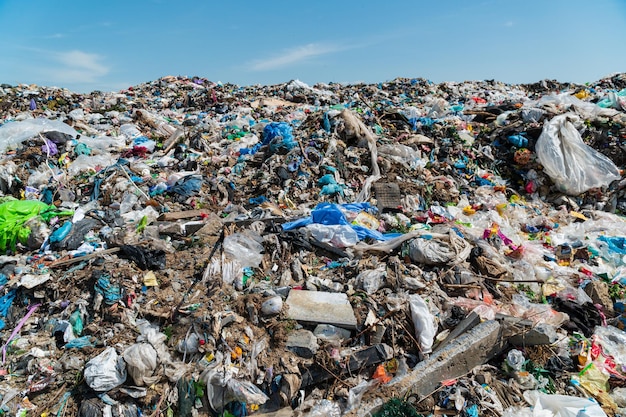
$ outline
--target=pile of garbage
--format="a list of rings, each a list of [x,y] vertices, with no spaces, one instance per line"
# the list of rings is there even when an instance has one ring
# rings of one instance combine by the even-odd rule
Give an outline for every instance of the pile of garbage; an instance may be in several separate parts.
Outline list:
[[[620,415],[626,408],[626,177],[626,73],[583,85],[546,80],[530,85],[511,85],[493,81],[435,84],[425,79],[399,79],[377,84],[306,84],[297,80],[274,86],[241,86],[211,82],[203,77],[166,77],[120,91],[79,94],[64,89],[31,85],[0,85],[0,304],[0,415],[155,416],[237,416],[446,415],[481,416]]]

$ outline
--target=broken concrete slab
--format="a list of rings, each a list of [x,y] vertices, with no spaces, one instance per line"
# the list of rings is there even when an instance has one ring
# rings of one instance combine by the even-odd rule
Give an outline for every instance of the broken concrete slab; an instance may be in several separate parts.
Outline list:
[[[351,305],[345,293],[333,293],[317,291],[291,290],[286,301],[288,307],[287,318],[306,323],[321,324],[330,324],[349,329],[356,329],[357,321]]]
[[[480,323],[480,316],[476,313],[472,311],[453,329],[450,333],[434,350],[439,350],[447,346],[450,342],[458,337],[462,334],[471,329]]]
[[[365,395],[359,408],[344,415],[357,416],[369,416],[376,412],[384,402],[393,397],[402,397],[409,393],[415,395],[419,399],[432,394],[442,381],[462,376],[475,367],[485,363],[499,353],[503,347],[500,322],[495,321],[485,321],[452,341],[445,347],[433,353],[430,357],[416,365],[410,373],[393,380],[388,384],[382,386],[374,392]]]
[[[554,326],[544,323],[540,323],[529,328],[524,329],[518,334],[509,338],[508,341],[511,345],[518,346],[526,346],[549,345],[555,343],[558,339],[558,335]]]
[[[533,321],[498,313],[495,318],[502,324],[502,337],[509,342],[510,345],[517,346],[526,346],[549,345],[558,341],[558,335],[554,326],[544,323],[534,323]]]
[[[584,289],[585,293],[591,298],[594,304],[603,306],[603,312],[606,316],[610,318],[615,317],[615,312],[613,307],[613,303],[609,291],[608,285],[606,282],[595,280],[597,281],[592,281],[587,284]]]
[[[300,329],[290,333],[287,338],[286,347],[297,355],[304,358],[313,358],[319,347],[316,336],[310,330]]]

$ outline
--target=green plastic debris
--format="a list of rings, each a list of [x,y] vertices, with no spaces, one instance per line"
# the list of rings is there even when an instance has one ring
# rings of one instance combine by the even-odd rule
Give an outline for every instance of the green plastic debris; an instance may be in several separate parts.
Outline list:
[[[38,216],[47,222],[53,217],[73,214],[73,211],[60,211],[54,206],[35,200],[13,200],[0,204],[0,251],[4,252],[9,248],[14,251],[18,241],[25,245],[31,232],[30,228],[24,226],[27,221]]]
[[[76,336],[81,336],[84,326],[81,314],[79,309],[77,309],[71,315],[69,319],[69,321],[72,327],[73,331]]]
[[[138,224],[136,228],[136,232],[139,233],[143,232],[147,226],[148,224],[148,218],[147,216],[143,216]]]
[[[397,398],[393,398],[386,403],[385,403],[381,409],[377,412],[373,414],[373,417],[423,417],[415,409],[411,404],[407,402]]]

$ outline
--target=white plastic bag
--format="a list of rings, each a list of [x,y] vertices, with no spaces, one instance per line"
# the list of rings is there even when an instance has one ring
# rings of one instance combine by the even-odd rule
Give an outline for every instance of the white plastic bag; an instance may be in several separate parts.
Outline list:
[[[468,257],[471,251],[471,245],[464,239],[457,235],[454,230],[450,230],[446,240],[442,239],[437,239],[432,237],[415,239],[409,243],[409,257],[413,262],[428,265],[455,264],[462,262]]]
[[[578,195],[592,188],[607,186],[613,181],[621,178],[619,170],[609,158],[585,144],[574,124],[581,122],[579,117],[573,113],[567,113],[555,117],[544,125],[543,130],[536,144],[536,151],[538,159],[543,166],[546,173],[550,177],[561,192],[571,195]]]
[[[417,294],[412,294],[409,298],[410,309],[416,337],[420,344],[421,352],[425,354],[432,352],[432,347],[436,333],[435,319],[433,315],[430,311],[425,301]]]
[[[525,401],[534,406],[533,411],[533,416],[545,416],[547,411],[551,412],[556,417],[606,417],[606,414],[598,403],[590,399],[563,395],[557,395],[545,394],[539,391],[527,391],[523,393]]]
[[[24,141],[44,132],[57,131],[68,134],[75,138],[78,134],[73,128],[59,120],[50,120],[42,118],[30,119],[19,121],[10,122],[0,126],[0,152],[4,153],[7,148],[20,144]]]
[[[378,147],[378,153],[382,156],[401,164],[408,169],[414,169],[426,167],[426,162],[422,158],[420,151],[414,149],[409,146],[398,144],[386,144]]]
[[[356,279],[356,285],[360,288],[364,290],[368,294],[374,294],[382,285],[386,277],[386,264],[382,264],[375,269],[366,270],[359,273]]]
[[[132,345],[123,352],[122,356],[127,366],[127,371],[131,378],[137,386],[141,386],[148,385],[155,382],[153,376],[153,374],[157,367],[157,352],[149,343],[137,343]]]
[[[98,168],[102,169],[107,167],[115,163],[117,159],[113,155],[109,154],[101,154],[97,155],[80,155],[70,164],[68,168],[68,172],[71,176],[75,176],[84,171],[93,170]]]
[[[125,363],[122,357],[118,356],[116,351],[113,347],[109,347],[97,356],[93,358],[85,365],[84,376],[87,385],[97,392],[106,392],[124,383],[127,377]]]
[[[327,225],[316,223],[314,223],[306,226],[306,229],[310,232],[312,237],[322,242],[330,244],[338,248],[343,248],[355,245],[359,240],[357,233],[353,228],[347,225]]]

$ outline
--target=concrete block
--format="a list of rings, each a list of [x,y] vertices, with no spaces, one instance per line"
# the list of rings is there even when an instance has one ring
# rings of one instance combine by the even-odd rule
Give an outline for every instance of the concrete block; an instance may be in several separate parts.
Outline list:
[[[549,345],[555,343],[558,339],[558,335],[555,327],[548,324],[540,323],[530,328],[524,329],[520,333],[509,338],[508,341],[511,345],[518,346],[526,346]]]
[[[437,389],[441,381],[462,376],[475,367],[485,363],[501,351],[504,346],[500,336],[502,326],[496,321],[486,321],[458,337],[443,348],[435,352],[425,360],[417,364],[411,372],[402,377],[393,380],[388,384],[381,386],[376,392],[366,394],[357,408],[346,415],[355,416],[371,416],[377,411],[385,400],[394,397],[402,397],[408,393],[414,394],[420,399],[429,395]]]
[[[592,281],[586,285],[584,290],[587,295],[591,298],[594,304],[599,304],[603,306],[603,311],[606,316],[610,318],[615,317],[615,312],[613,306],[613,302],[609,294],[608,283],[601,281]]]
[[[343,293],[334,293],[315,291],[291,290],[286,301],[288,308],[287,317],[291,319],[303,322],[315,324],[330,324],[349,329],[356,329],[357,321],[351,305],[348,300],[347,295]]]
[[[474,312],[470,312],[450,333],[447,338],[438,345],[435,350],[439,350],[444,348],[446,346],[452,341],[467,331],[471,329],[480,323],[480,317]]]
[[[288,335],[286,346],[289,350],[301,357],[306,358],[310,358],[314,356],[319,347],[316,336],[309,330],[300,329],[292,332]]]

